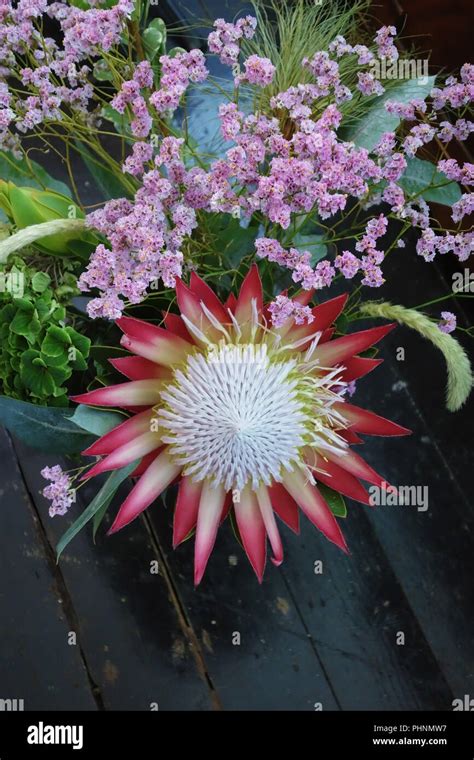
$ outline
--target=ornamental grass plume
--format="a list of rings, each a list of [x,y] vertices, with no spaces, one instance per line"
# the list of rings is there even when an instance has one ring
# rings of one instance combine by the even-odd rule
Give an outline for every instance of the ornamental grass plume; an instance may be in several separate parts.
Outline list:
[[[413,329],[426,338],[442,352],[446,360],[448,376],[446,394],[446,406],[448,410],[453,412],[459,410],[469,396],[473,383],[472,369],[467,354],[457,340],[450,335],[440,330],[439,326],[428,317],[414,309],[410,309],[397,305],[393,305],[387,302],[381,303],[369,302],[360,305],[360,311],[365,315],[373,317],[380,317],[396,321]]]

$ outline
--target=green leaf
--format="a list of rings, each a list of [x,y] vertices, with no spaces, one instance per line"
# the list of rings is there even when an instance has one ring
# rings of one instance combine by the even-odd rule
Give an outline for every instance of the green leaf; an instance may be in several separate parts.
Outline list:
[[[44,292],[48,287],[51,281],[50,277],[47,273],[41,272],[36,272],[33,276],[31,280],[31,286],[34,291],[38,293]]]
[[[97,437],[101,437],[118,425],[125,421],[126,417],[121,414],[111,411],[107,411],[81,404],[76,409],[70,420],[76,424],[76,425]]]
[[[358,119],[356,123],[341,130],[340,136],[345,140],[354,142],[357,146],[372,150],[385,132],[394,132],[400,124],[400,119],[397,115],[389,114],[385,109],[385,103],[390,100],[402,103],[407,103],[414,99],[423,99],[428,96],[435,83],[435,77],[431,75],[423,85],[419,79],[409,79],[401,80],[387,89],[384,93],[368,105],[363,116]]]
[[[156,56],[158,52],[164,52],[166,37],[166,26],[163,20],[155,17],[143,33],[143,40],[146,54],[149,61],[152,62]]]
[[[105,500],[103,504],[93,516],[93,537],[94,543],[96,536],[97,532],[103,520],[112,500],[113,494],[109,499]]]
[[[238,219],[224,217],[224,224],[222,224],[222,218],[219,217],[211,221],[211,229],[214,234],[213,249],[220,254],[231,267],[238,267],[243,257],[251,252],[259,230],[254,226],[242,227]]]
[[[138,465],[141,460],[136,461],[119,470],[117,470],[110,475],[96,496],[80,516],[66,532],[61,538],[56,547],[57,555],[57,561],[65,548],[69,543],[77,534],[94,516],[105,504],[109,504],[122,482],[129,476]]]
[[[134,139],[131,131],[129,119],[125,114],[121,114],[108,104],[106,104],[101,110],[101,116],[114,124],[115,129],[119,134]]]
[[[341,494],[326,486],[318,482],[317,487],[318,489],[330,508],[333,514],[337,517],[345,518],[347,515],[347,508],[344,499]]]
[[[81,145],[80,152],[83,160],[86,166],[102,193],[105,199],[108,200],[116,198],[131,197],[130,193],[116,175],[109,169],[105,166],[101,164]]]
[[[91,445],[95,437],[72,422],[70,418],[72,410],[40,406],[4,396],[0,396],[0,422],[13,434],[30,446],[49,453],[54,453],[67,455],[79,452]]]
[[[305,234],[297,233],[292,240],[292,246],[301,251],[304,250],[308,250],[311,254],[311,265],[313,266],[327,255],[327,248],[323,241],[325,236],[317,234]]]
[[[3,180],[12,182],[20,186],[26,186],[53,190],[64,195],[71,197],[71,192],[68,186],[64,183],[54,179],[38,164],[35,161],[23,159],[17,159],[0,151],[0,176]]]
[[[57,358],[63,358],[63,363],[65,364],[67,360],[67,355],[68,349],[71,344],[71,340],[65,328],[62,328],[55,325],[50,325],[47,330],[46,334],[41,345],[41,352],[48,357]]]
[[[16,299],[14,304],[19,305],[18,302],[29,305],[21,305],[10,325],[11,332],[26,337],[29,342],[33,343],[41,329],[41,325],[38,316],[37,312],[32,304],[23,299]]]
[[[21,355],[20,376],[22,381],[25,385],[33,394],[39,398],[43,398],[52,395],[56,387],[56,383],[51,370],[45,363],[38,350],[33,349],[29,349]]]
[[[113,74],[109,67],[107,63],[104,59],[99,59],[95,64],[93,68],[93,76],[99,81],[113,81]]]
[[[397,183],[410,195],[422,196],[427,202],[435,202],[444,205],[451,206],[459,200],[462,194],[459,185],[455,182],[449,180],[445,174],[437,170],[431,162],[419,159],[415,157],[407,160],[407,167]]]

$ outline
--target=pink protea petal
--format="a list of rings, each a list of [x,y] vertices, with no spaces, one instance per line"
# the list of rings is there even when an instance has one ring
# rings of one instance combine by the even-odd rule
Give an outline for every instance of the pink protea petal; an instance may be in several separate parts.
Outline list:
[[[401,436],[411,434],[410,430],[367,410],[361,408],[345,402],[336,402],[333,407],[342,414],[351,424],[351,430],[359,433],[363,433],[371,435],[390,436]]]
[[[199,298],[184,284],[182,280],[178,277],[176,280],[176,296],[180,312],[208,338],[217,343],[223,336],[221,332],[213,325],[202,309]]]
[[[309,466],[319,468],[313,474],[317,480],[343,495],[367,505],[370,505],[370,497],[366,490],[356,477],[338,465],[332,460],[325,459],[321,456],[316,456],[314,452],[307,457],[306,461]]]
[[[168,379],[172,377],[170,369],[159,365],[147,359],[137,356],[126,356],[128,357],[110,358],[109,363],[119,372],[132,380],[136,380],[156,378],[161,379]]]
[[[185,340],[189,342],[194,342],[194,340],[188,331],[184,322],[180,316],[171,312],[167,312],[163,314],[163,319],[166,329],[174,334],[179,336]]]
[[[192,349],[191,343],[161,327],[156,326],[134,318],[124,317],[117,320],[117,324],[124,332],[121,341],[121,345],[132,353],[165,366],[172,366],[183,361]]]
[[[342,371],[341,379],[348,382],[361,378],[370,372],[382,363],[383,363],[383,359],[377,359],[358,357],[354,357],[344,362],[345,369]]]
[[[230,293],[224,305],[225,308],[230,310],[233,313],[235,313],[235,309],[237,304],[237,300],[236,296],[232,293]]]
[[[250,487],[246,486],[242,491],[240,495],[240,501],[235,501],[234,506],[237,524],[245,551],[260,583],[262,582],[266,559],[266,532],[256,495]]]
[[[335,332],[335,328],[333,327],[329,327],[331,328],[328,328],[323,331],[318,345],[321,345],[331,340]],[[302,350],[304,349],[299,349]]]
[[[218,321],[224,324],[229,323],[230,319],[228,313],[219,299],[210,286],[193,271],[190,278],[190,289],[205,305]]]
[[[173,522],[173,548],[176,548],[189,534],[196,526],[203,482],[197,483],[193,482],[190,476],[183,476],[180,482]]]
[[[250,269],[243,282],[240,290],[235,309],[235,316],[240,325],[245,325],[247,333],[251,324],[253,316],[253,312],[252,301],[254,301],[256,306],[257,316],[260,317],[263,307],[263,292],[258,267],[254,264]]]
[[[361,444],[365,442],[350,428],[338,431],[338,435],[345,439],[350,445]]]
[[[141,461],[135,469],[130,475],[130,478],[137,478],[141,476],[156,457],[164,448],[164,446],[160,446],[160,447],[153,451],[143,457]]]
[[[384,488],[388,487],[389,485],[362,457],[349,448],[345,453],[339,456],[330,452],[326,452],[327,457],[338,466],[346,470],[357,478],[378,486]]]
[[[314,295],[316,289],[312,289],[308,290],[302,290],[293,297],[294,301],[304,306],[308,305]]]
[[[342,364],[347,360],[357,354],[365,350],[383,338],[389,332],[395,328],[396,324],[390,324],[346,335],[345,336],[326,343],[314,351],[312,359],[319,359],[321,367],[330,367],[338,364]]]
[[[92,445],[81,453],[86,456],[100,456],[107,455],[136,437],[146,432],[150,431],[150,421],[154,414],[153,409],[146,409],[146,410],[125,420],[96,441]]]
[[[343,294],[314,307],[312,313],[314,320],[310,323],[302,325],[294,325],[288,335],[289,342],[296,342],[302,339],[306,336],[311,336],[316,332],[323,332],[330,327],[342,311],[346,303],[348,296],[347,294]]]
[[[148,431],[117,448],[110,454],[98,462],[83,475],[82,474],[81,480],[90,478],[105,472],[124,467],[134,461],[146,455],[159,447],[160,443],[160,439],[157,433],[153,433]]]
[[[272,549],[273,553],[272,562],[277,566],[281,564],[283,560],[283,548],[279,532],[269,494],[266,486],[262,485],[258,489],[256,493],[259,508]]]
[[[131,522],[153,502],[160,494],[179,474],[181,470],[181,466],[175,464],[170,457],[167,447],[156,457],[138,481],[122,505],[108,534],[113,534]]]
[[[200,583],[204,574],[211,552],[215,542],[218,528],[226,496],[226,492],[222,486],[213,487],[208,480],[205,480],[202,489],[196,528],[195,549],[194,582],[196,586]]]
[[[220,526],[224,523],[230,512],[233,505],[233,498],[232,491],[227,491],[222,512],[220,522]]]
[[[290,495],[281,483],[274,483],[268,490],[273,509],[280,518],[291,530],[297,534],[299,533],[299,509],[297,503]]]
[[[95,406],[122,406],[126,408],[138,406],[150,406],[156,404],[160,399],[160,383],[152,379],[138,380],[97,389],[84,394],[69,397],[75,402]]]
[[[299,505],[302,510],[310,520],[328,539],[334,543],[346,553],[348,553],[347,545],[337,522],[332,512],[317,488],[308,481],[306,476],[303,471],[299,469],[295,469],[292,473],[285,473],[283,481],[284,486]]]

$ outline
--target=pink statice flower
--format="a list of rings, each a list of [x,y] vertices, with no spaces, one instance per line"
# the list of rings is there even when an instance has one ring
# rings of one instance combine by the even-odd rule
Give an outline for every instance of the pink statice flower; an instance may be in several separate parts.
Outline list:
[[[250,55],[244,62],[244,72],[234,79],[236,86],[242,82],[247,81],[248,83],[264,87],[271,84],[276,70],[270,59],[265,57],[261,57],[257,55]]]
[[[49,513],[50,517],[57,515],[65,515],[73,502],[75,501],[75,493],[71,488],[71,483],[67,474],[62,469],[60,465],[56,465],[52,467],[46,467],[41,470],[42,477],[50,481],[50,485],[46,486],[42,491],[42,495],[51,502]]]
[[[441,311],[441,320],[438,325],[442,333],[448,334],[452,332],[456,329],[457,323],[456,315],[451,312],[447,311]]]
[[[274,301],[269,304],[268,309],[271,315],[271,319],[273,327],[278,328],[282,326],[291,316],[294,320],[295,324],[300,325],[305,323],[309,324],[315,319],[309,306],[303,305],[283,295],[278,295]]]

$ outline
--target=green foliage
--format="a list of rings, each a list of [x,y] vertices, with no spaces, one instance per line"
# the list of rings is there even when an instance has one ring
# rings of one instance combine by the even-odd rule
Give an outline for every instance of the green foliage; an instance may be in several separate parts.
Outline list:
[[[455,203],[460,200],[462,194],[459,185],[455,182],[448,179],[444,173],[437,171],[436,167],[430,162],[415,157],[407,160],[407,166],[403,174],[398,183],[410,196],[421,196],[428,202],[434,202],[444,205],[451,206]]]
[[[74,370],[86,370],[90,344],[90,340],[66,323],[66,310],[52,284],[49,274],[37,271],[27,266],[23,260],[17,257],[14,264],[4,268],[0,278],[0,377],[3,393],[14,399],[27,400],[39,405],[64,407],[68,405],[66,384]]]
[[[154,18],[144,31],[142,36],[145,50],[148,59],[151,63],[158,56],[165,53],[166,49],[166,26],[163,20],[159,18]]]
[[[57,560],[68,544],[87,523],[98,513],[103,517],[107,508],[121,483],[129,476],[138,465],[140,460],[138,460],[123,468],[115,471],[110,475],[96,496],[90,504],[61,538],[57,546]],[[96,521],[95,528],[95,532],[98,526]]]
[[[435,83],[435,76],[426,77],[426,83],[422,84],[418,79],[392,80],[382,81],[383,85],[386,89],[385,93],[371,101],[360,116],[353,120],[341,131],[340,136],[345,140],[354,142],[357,146],[372,150],[385,132],[395,131],[400,124],[400,116],[388,113],[385,108],[385,103],[389,100],[406,103],[414,99],[422,99],[429,95]]]
[[[330,508],[333,514],[337,517],[345,518],[347,515],[347,508],[343,496],[324,484],[318,483],[318,489]]]
[[[0,175],[1,179],[7,182],[12,182],[23,187],[32,187],[42,189],[47,189],[71,197],[71,192],[66,184],[51,177],[46,170],[34,161],[26,158],[18,159],[14,158],[10,153],[7,154],[0,151]]]
[[[84,213],[69,197],[51,190],[38,189],[27,186],[18,186],[11,181],[7,182],[0,180],[0,207],[11,222],[19,230],[35,225],[60,219],[84,219]],[[51,234],[35,241],[34,245],[46,254],[88,256],[98,242],[96,236],[91,231],[72,229]]]
[[[70,417],[71,410],[58,407],[51,407],[39,406],[13,398],[0,395],[0,417],[2,424],[14,435],[32,447],[53,453],[65,455],[79,453],[93,443],[95,436],[73,423]]]

